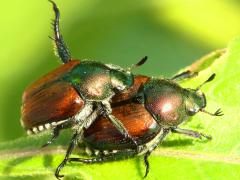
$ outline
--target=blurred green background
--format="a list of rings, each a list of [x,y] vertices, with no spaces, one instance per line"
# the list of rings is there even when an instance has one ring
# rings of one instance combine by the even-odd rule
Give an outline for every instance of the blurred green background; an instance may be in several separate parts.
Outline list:
[[[108,63],[114,63],[124,67],[127,67],[136,62],[145,55],[148,55],[150,61],[134,72],[154,76],[170,76],[179,69],[184,67],[203,55],[213,50],[226,47],[229,40],[240,34],[240,1],[234,0],[213,0],[209,1],[205,0],[129,0],[114,1],[110,0],[60,0],[55,0],[61,11],[61,24],[62,32],[74,58],[99,60]],[[21,97],[25,87],[30,83],[58,66],[61,62],[54,56],[52,43],[48,36],[52,34],[50,23],[53,17],[53,13],[51,5],[47,0],[12,0],[10,1],[2,1],[0,7],[0,99],[0,141],[6,141],[17,138],[25,134],[19,122],[20,116]]]

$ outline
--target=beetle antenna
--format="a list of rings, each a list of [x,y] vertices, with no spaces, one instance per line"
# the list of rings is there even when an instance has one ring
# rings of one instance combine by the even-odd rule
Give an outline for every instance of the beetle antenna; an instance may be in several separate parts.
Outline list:
[[[222,109],[217,109],[216,112],[212,113],[211,113],[203,109],[200,110],[200,111],[210,115],[213,116],[223,116],[224,115],[221,110]]]
[[[196,88],[196,90],[198,90],[205,84],[211,81],[215,78],[216,74],[214,72],[208,79]]]
[[[142,65],[147,61],[148,57],[146,56],[144,57],[140,60],[140,61],[135,64],[133,64],[130,68],[129,66],[128,71],[132,71],[132,69],[136,68]]]

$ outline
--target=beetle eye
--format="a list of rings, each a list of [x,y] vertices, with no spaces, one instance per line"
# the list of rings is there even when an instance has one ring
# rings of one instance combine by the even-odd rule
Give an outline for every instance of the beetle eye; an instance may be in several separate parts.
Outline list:
[[[191,108],[193,109],[189,109],[188,112],[189,116],[193,116],[194,115],[198,112],[197,108]]]

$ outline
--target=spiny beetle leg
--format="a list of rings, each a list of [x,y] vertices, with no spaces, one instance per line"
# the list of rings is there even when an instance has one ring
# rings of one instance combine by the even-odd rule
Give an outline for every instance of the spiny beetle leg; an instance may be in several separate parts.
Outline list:
[[[42,144],[42,148],[43,148],[53,143],[59,135],[60,131],[63,129],[65,129],[71,126],[71,122],[70,124],[68,121],[64,123],[56,126],[53,130],[53,134],[50,140],[48,140],[43,146]]]
[[[112,161],[128,158],[133,157],[138,154],[137,153],[136,150],[130,149],[126,150],[122,150],[115,153],[110,153],[107,155],[103,155],[103,154],[97,157],[89,158],[69,158],[69,162],[79,162],[87,164],[99,163],[103,162]]]
[[[181,81],[182,80],[192,78],[198,75],[198,72],[192,72],[188,70],[183,72],[179,74],[178,74],[171,78],[171,80],[177,81]]]
[[[157,142],[157,143],[152,146],[150,150],[149,148],[148,150],[144,155],[144,163],[146,168],[144,178],[146,178],[149,172],[150,166],[148,159],[148,158],[153,150],[160,144],[161,144],[164,139],[169,132],[169,128],[165,129],[162,129],[162,133]]]
[[[57,127],[53,129],[53,134],[50,140],[48,140],[43,146],[42,144],[42,148],[43,148],[53,143],[59,135],[60,129],[58,126]]]
[[[59,179],[63,177],[65,176],[63,175],[61,175],[59,174],[61,170],[66,164],[69,159],[69,157],[71,154],[76,144],[78,137],[79,133],[77,132],[75,132],[68,147],[66,154],[64,159],[57,168],[55,172],[55,175],[57,179]]]
[[[153,150],[160,144],[161,144],[164,139],[169,132],[170,130],[168,127],[167,129],[163,129],[162,132],[162,133],[157,142],[159,142],[155,144],[150,148],[152,149],[148,149],[148,150],[144,155],[144,163],[146,168],[144,178],[146,178],[148,174],[150,169],[150,165],[148,159],[148,158]]]
[[[204,137],[207,139],[211,140],[212,138],[211,136],[203,134],[199,132],[191,130],[185,129],[175,128],[171,128],[171,132],[176,133],[182,134],[196,138],[202,139]]]
[[[146,178],[149,172],[150,166],[148,159],[149,155],[150,157],[151,152],[149,150],[148,152],[144,154],[144,163],[146,168],[144,178]]]
[[[129,139],[133,142],[136,147],[137,148],[138,148],[138,144],[137,143],[134,139],[128,132],[127,130],[121,122],[111,114],[108,114],[106,115],[107,117],[119,131],[124,137]]]
[[[54,12],[55,14],[55,18],[52,23],[54,31],[54,38],[50,38],[53,39],[55,44],[56,50],[56,52],[59,57],[63,63],[66,63],[70,61],[71,60],[71,56],[69,51],[65,43],[61,34],[59,26],[60,12],[57,6],[54,1],[50,0],[49,1],[51,4],[52,2]]]
[[[129,139],[133,142],[136,147],[137,150],[138,148],[138,144],[134,139],[128,132],[128,131],[121,122],[121,121],[116,118],[116,117],[111,114],[112,112],[111,106],[109,102],[102,102],[102,107],[103,113],[111,122],[124,137]]]

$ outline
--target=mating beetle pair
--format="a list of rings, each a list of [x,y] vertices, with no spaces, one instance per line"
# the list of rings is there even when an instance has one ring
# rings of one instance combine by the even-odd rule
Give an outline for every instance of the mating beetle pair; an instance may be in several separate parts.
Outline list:
[[[50,1],[53,5],[55,16],[53,23],[54,31],[54,40],[57,53],[64,64],[55,70],[41,78],[26,89],[23,96],[22,115],[21,123],[26,130],[30,133],[36,133],[50,128],[53,129],[53,136],[44,146],[51,144],[57,137],[61,129],[72,128],[74,132],[64,160],[58,167],[55,174],[58,179],[63,176],[58,174],[68,160],[89,163],[106,161],[116,159],[116,157],[133,156],[143,153],[146,167],[146,176],[148,172],[149,165],[147,158],[156,147],[170,131],[185,134],[196,137],[210,137],[193,131],[180,129],[176,127],[184,120],[200,111],[205,112],[206,100],[205,95],[199,91],[200,87],[195,90],[181,88],[175,81],[194,76],[191,72],[185,72],[176,76],[169,80],[165,79],[156,79],[143,76],[134,76],[130,71],[132,68],[125,70],[117,66],[105,64],[93,61],[84,61],[72,60],[69,52],[64,42],[59,30],[59,10],[54,2]],[[80,138],[90,148],[95,151],[96,157],[92,159],[68,158]],[[133,67],[141,66],[147,59],[144,58]],[[221,115],[220,109],[211,115]],[[210,81],[215,77],[212,75],[206,82]]]

